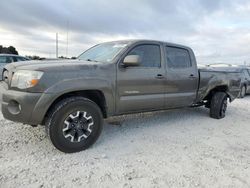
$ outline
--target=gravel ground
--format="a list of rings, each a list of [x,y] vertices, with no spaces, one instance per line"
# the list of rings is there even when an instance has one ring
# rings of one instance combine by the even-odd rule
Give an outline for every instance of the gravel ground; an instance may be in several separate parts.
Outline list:
[[[141,114],[111,119],[105,124],[103,133],[95,145],[86,151],[73,154],[65,154],[55,149],[45,135],[44,127],[40,126],[36,128],[4,120],[0,114],[0,187],[126,187],[238,187],[250,187],[250,116],[250,95],[244,99],[239,99],[230,104],[227,113],[227,117],[221,120],[216,120],[209,118],[207,109],[203,108],[186,109],[153,113]]]

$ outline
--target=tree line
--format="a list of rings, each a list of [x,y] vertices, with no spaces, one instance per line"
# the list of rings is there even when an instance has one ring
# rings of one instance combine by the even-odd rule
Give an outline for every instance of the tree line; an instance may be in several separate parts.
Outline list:
[[[2,47],[4,46],[0,45],[0,54],[12,54],[19,55],[18,52],[15,47],[11,46],[7,47]],[[29,59],[36,60],[43,60],[47,58],[36,56],[38,55],[34,55],[32,56],[25,56],[28,57]],[[62,56],[58,57],[60,59],[76,59],[76,57],[72,57],[70,58]]]
[[[13,54],[18,55],[18,52],[15,47],[11,46],[7,47],[2,47],[4,46],[0,45],[0,54]]]

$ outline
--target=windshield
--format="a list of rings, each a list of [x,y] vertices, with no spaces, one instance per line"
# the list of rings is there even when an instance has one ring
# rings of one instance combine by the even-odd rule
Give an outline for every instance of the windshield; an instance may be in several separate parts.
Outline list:
[[[93,47],[81,54],[77,59],[89,61],[104,62],[108,62],[112,61],[121,50],[127,46],[127,43],[118,42],[116,43],[105,43],[97,45]]]

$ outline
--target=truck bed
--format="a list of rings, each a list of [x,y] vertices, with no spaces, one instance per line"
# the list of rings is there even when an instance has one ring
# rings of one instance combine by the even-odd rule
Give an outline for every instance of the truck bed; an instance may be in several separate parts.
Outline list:
[[[241,81],[241,76],[240,69],[235,67],[202,67],[198,68],[199,76],[199,85],[197,95],[197,101],[195,102],[199,102],[203,100],[208,94],[212,89],[219,85],[230,86],[228,89],[228,92],[227,92],[230,97],[230,101],[233,101],[238,96],[239,92],[239,88]]]

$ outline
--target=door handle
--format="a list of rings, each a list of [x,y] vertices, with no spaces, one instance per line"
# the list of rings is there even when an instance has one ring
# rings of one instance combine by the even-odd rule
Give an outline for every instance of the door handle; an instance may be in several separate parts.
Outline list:
[[[158,75],[154,77],[157,79],[164,79],[165,77],[161,74],[156,74]]]
[[[192,74],[190,74],[189,77],[191,79],[195,79],[196,77]]]

